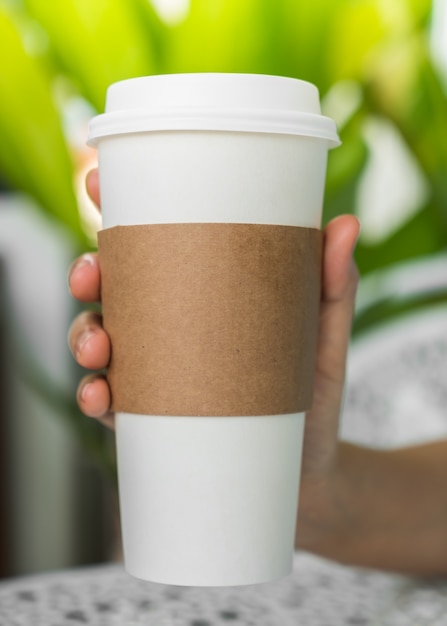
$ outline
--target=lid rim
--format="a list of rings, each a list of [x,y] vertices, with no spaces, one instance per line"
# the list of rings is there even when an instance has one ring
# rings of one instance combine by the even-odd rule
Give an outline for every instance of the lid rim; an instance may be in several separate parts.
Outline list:
[[[332,119],[319,114],[288,110],[233,108],[173,106],[160,109],[132,109],[130,118],[128,110],[114,111],[96,116],[89,123],[87,144],[95,147],[99,140],[106,137],[131,133],[176,130],[195,130],[199,131],[264,133],[297,135],[327,140],[331,148],[341,144],[335,123]]]

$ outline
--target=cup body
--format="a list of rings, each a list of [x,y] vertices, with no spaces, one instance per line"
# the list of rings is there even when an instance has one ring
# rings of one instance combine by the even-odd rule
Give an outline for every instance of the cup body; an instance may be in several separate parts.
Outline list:
[[[188,415],[145,415],[121,412],[117,414],[118,472],[125,567],[130,574],[149,581],[179,585],[216,586],[252,584],[279,578],[291,572],[296,521],[305,412],[276,415],[237,415],[213,417]],[[145,90],[136,89],[134,81],[126,81],[119,87],[113,86],[110,97],[112,113],[133,104],[141,117],[145,106],[170,112],[171,120],[164,128],[119,129],[114,133],[91,131],[91,137],[98,146],[103,229],[148,224],[210,223],[263,224],[320,228],[328,149],[338,141],[336,135],[324,137],[252,128],[246,133],[242,125],[211,129],[212,123],[193,122],[183,113],[201,101],[199,112],[214,110],[218,98],[240,113],[239,99],[244,101],[243,120],[250,118],[248,103],[267,101],[272,110],[282,112],[281,96],[271,95],[270,79],[277,81],[278,77],[246,77],[247,93],[238,93],[245,77],[237,75],[231,91],[231,76],[208,75],[172,77],[172,82],[181,81],[182,90],[166,89],[170,77],[155,77],[137,80],[153,82],[153,99],[146,100]],[[289,79],[281,79],[294,95],[296,108],[304,107],[304,115],[319,116],[314,87],[304,83],[294,92]],[[179,93],[182,107],[173,123],[172,111]],[[212,88],[205,89],[208,78]]]
[[[320,228],[327,157],[327,149],[323,142],[311,138],[277,134],[198,131],[139,133],[108,138],[101,141],[98,147],[103,229],[119,225],[215,222],[272,224]]]

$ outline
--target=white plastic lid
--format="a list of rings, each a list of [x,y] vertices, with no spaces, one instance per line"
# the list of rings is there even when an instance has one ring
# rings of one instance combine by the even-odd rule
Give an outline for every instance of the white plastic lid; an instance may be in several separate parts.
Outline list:
[[[330,148],[338,146],[340,142],[334,120],[321,115],[318,89],[313,84],[292,78],[253,74],[201,73],[197,74],[171,74],[142,77],[118,82],[110,86],[107,92],[106,112],[92,119],[89,126],[88,144],[96,145],[101,138],[113,135],[155,131],[180,130],[255,132],[300,135],[326,140]]]

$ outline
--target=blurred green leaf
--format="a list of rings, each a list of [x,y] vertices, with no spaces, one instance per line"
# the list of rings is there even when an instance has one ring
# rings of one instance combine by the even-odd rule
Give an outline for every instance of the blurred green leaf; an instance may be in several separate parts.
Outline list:
[[[362,276],[377,269],[388,267],[403,261],[425,256],[444,250],[446,246],[445,234],[437,212],[432,205],[428,205],[414,216],[396,232],[382,243],[372,246],[363,244],[361,238],[357,246],[356,253],[356,260]]]
[[[334,20],[343,3],[338,0],[315,0],[311,2],[298,2],[294,0],[282,0],[275,2],[265,0],[259,4],[257,10],[263,19],[264,37],[264,52],[262,63],[269,73],[281,74],[307,80],[317,85],[323,96],[331,85],[328,61],[331,53],[330,48],[330,43]]]
[[[419,29],[426,28],[430,23],[431,13],[433,1],[431,0],[405,0],[408,10],[413,19],[414,26]]]
[[[357,337],[363,333],[370,330],[372,327],[397,318],[401,316],[418,310],[422,311],[428,307],[435,306],[446,303],[447,297],[447,290],[440,290],[434,293],[425,293],[408,298],[395,298],[379,299],[369,308],[356,315],[354,319],[352,331],[353,336]]]
[[[420,40],[413,43],[407,53],[398,52],[393,56],[388,56],[387,68],[384,61],[379,67],[374,80],[366,90],[368,105],[373,112],[381,115],[392,121],[399,131],[424,172],[431,186],[433,203],[439,214],[439,225],[442,229],[447,243],[447,99],[439,78],[429,57],[425,41]],[[401,89],[396,90],[395,73],[398,77],[400,72],[408,74],[405,80],[400,82]],[[411,73],[407,70],[411,59]]]
[[[424,28],[430,24],[431,13],[433,2],[433,0],[406,0],[407,8],[408,12],[413,18],[414,23],[415,27],[419,29]]]
[[[4,59],[0,73],[0,168],[14,185],[30,194],[40,203],[41,207],[69,227],[78,238],[85,241],[79,220],[72,179],[73,168],[61,127],[61,121],[51,96],[51,85],[47,76],[38,62],[26,52],[19,32],[12,18],[4,10],[0,9],[0,58]]]
[[[325,223],[334,217],[343,213],[353,213],[356,207],[358,186],[360,178],[368,158],[368,149],[360,131],[364,120],[364,112],[361,108],[339,132],[342,145],[335,150],[329,153],[327,173],[324,212],[324,219]]]
[[[338,4],[332,0],[320,0],[310,3],[291,0],[243,0],[192,0],[190,12],[186,20],[176,27],[171,34],[167,66],[170,72],[212,71],[268,73],[297,77],[315,82],[323,94],[329,87],[329,79],[327,71],[328,35]]]
[[[162,24],[157,20],[155,12],[143,11],[141,6],[132,1],[122,0],[64,0],[58,3],[51,0],[25,0],[25,5],[29,13],[45,29],[50,41],[50,48],[63,69],[70,75],[86,98],[101,112],[104,108],[106,88],[113,82],[124,79],[154,73],[157,69],[152,41],[152,25],[158,34]]]
[[[186,19],[172,29],[166,68],[171,72],[255,72],[260,70],[259,57],[259,43],[262,39],[262,24],[255,6],[257,0],[245,0],[241,3],[237,0],[191,0],[191,7]]]
[[[363,79],[368,69],[368,65],[375,48],[382,42],[387,33],[387,28],[379,3],[374,0],[358,0],[338,3],[338,11],[334,14],[333,26],[330,39],[330,53],[327,61],[331,82],[348,79]]]

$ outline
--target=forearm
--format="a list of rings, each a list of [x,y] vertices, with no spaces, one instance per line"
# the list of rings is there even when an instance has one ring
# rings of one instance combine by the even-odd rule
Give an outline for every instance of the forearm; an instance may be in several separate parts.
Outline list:
[[[422,575],[447,574],[447,440],[437,443],[391,451],[377,451],[344,443],[340,444],[337,468],[332,477],[324,510],[316,511],[313,521],[309,516],[300,523],[298,529],[298,546],[332,559],[350,564]],[[303,535],[300,540],[300,529]]]

